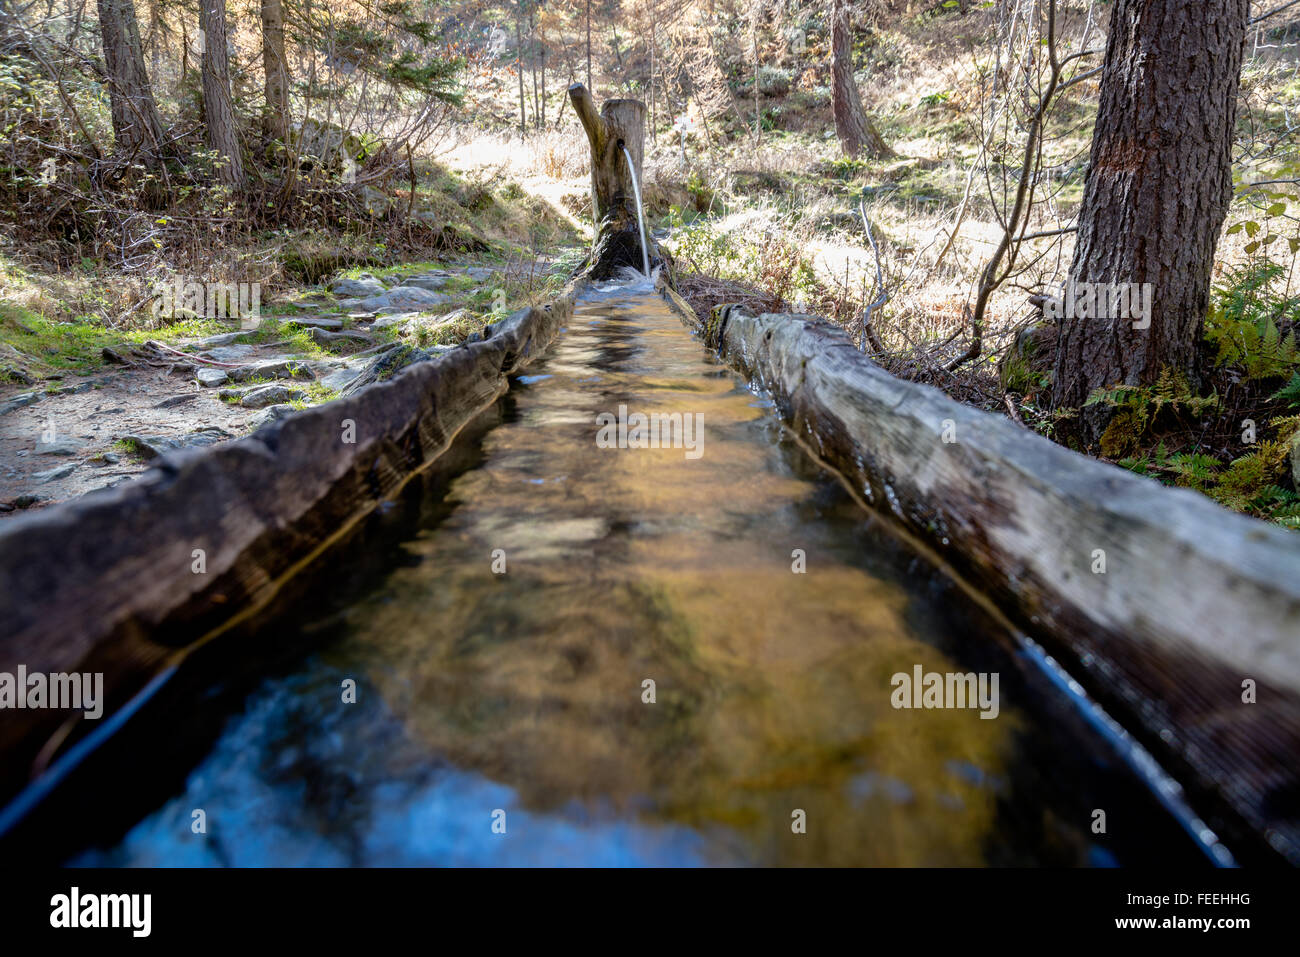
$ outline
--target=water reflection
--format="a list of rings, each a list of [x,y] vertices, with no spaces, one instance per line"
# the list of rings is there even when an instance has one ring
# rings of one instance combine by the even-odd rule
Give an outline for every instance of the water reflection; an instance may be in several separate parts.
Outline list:
[[[78,864],[686,864],[975,865],[983,863],[1101,863],[1141,857],[1150,835],[1095,845],[1086,829],[1097,800],[1133,803],[1131,786],[1102,771],[1106,760],[1024,710],[1016,669],[979,610],[882,530],[784,436],[767,403],[714,363],[656,298],[611,292],[583,306],[551,354],[515,385],[514,418],[484,437],[482,464],[456,479],[434,522],[410,535],[403,559],[363,598],[300,627],[330,641],[293,673],[258,687],[178,794],[134,827],[117,847],[81,854]],[[903,711],[890,707],[890,676],[920,664],[925,671],[1001,671],[1003,699],[998,720],[980,720],[975,710]],[[703,413],[704,455],[688,460],[680,449],[622,450],[596,446],[596,416],[624,404],[636,412]],[[349,677],[358,683],[358,703],[341,704],[340,686]],[[205,809],[208,834],[191,834],[193,808]],[[806,814],[807,833],[792,833],[794,811]],[[792,573],[795,550],[805,555],[806,574]],[[505,834],[491,830],[497,810],[505,811]],[[495,551],[504,552],[505,574],[492,570]]]

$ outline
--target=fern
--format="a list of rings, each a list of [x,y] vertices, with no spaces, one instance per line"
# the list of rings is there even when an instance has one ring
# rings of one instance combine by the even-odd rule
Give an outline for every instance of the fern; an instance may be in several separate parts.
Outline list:
[[[1120,458],[1141,446],[1149,430],[1164,412],[1199,416],[1220,404],[1217,392],[1205,397],[1193,394],[1185,375],[1162,367],[1155,382],[1148,386],[1137,386],[1121,384],[1094,390],[1084,405],[1104,404],[1117,410],[1100,439],[1101,450],[1108,458]]]
[[[1290,407],[1300,407],[1300,372],[1296,372],[1286,384],[1269,398],[1269,401],[1283,401]]]
[[[1283,378],[1293,373],[1300,364],[1300,349],[1294,331],[1282,334],[1277,322],[1278,317],[1300,309],[1300,297],[1276,298],[1270,296],[1270,286],[1285,273],[1279,264],[1261,261],[1246,268],[1230,271],[1228,283],[1216,289],[1217,301],[1206,317],[1204,337],[1216,350],[1216,365],[1238,367],[1251,379]]]

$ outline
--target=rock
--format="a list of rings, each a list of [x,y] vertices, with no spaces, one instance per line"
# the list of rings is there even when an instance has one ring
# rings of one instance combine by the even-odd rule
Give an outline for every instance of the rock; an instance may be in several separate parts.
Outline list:
[[[235,343],[237,339],[246,333],[242,332],[243,331],[220,334],[197,340],[189,345],[200,350],[227,346]]]
[[[43,394],[39,392],[31,392],[17,395],[0,405],[0,415],[4,415],[23,407],[33,404],[43,398]]]
[[[292,389],[286,386],[277,384],[269,384],[246,390],[227,390],[222,393],[224,399],[228,393],[234,393],[242,407],[255,409],[262,408],[270,405],[289,402],[306,398],[306,393],[298,389]]]
[[[284,321],[289,325],[302,328],[328,330],[340,330],[344,327],[341,319],[322,317],[295,317]]]
[[[23,509],[27,508],[37,503],[42,500],[40,496],[32,493],[27,493],[17,497],[12,501],[12,505],[16,508]]]
[[[404,282],[403,286],[420,288],[435,291],[444,286],[450,279],[449,275],[438,273],[429,273],[407,278]]]
[[[4,513],[11,512],[15,510],[15,506],[11,503],[0,503],[0,513]]]
[[[204,427],[180,437],[162,436],[158,435],[144,436],[128,434],[121,437],[121,441],[132,446],[139,455],[147,460],[154,459],[167,452],[179,449],[213,445],[230,437],[230,433],[216,427]]]
[[[171,408],[192,401],[197,397],[197,393],[189,393],[166,398],[152,407],[158,409]]]
[[[202,387],[215,387],[225,384],[229,379],[228,373],[222,369],[213,367],[205,367],[199,369],[196,374],[196,380]]]
[[[464,270],[465,274],[476,281],[483,281],[489,278],[494,274],[495,270],[484,267],[471,267]]]
[[[312,339],[319,345],[326,346],[338,344],[353,343],[368,344],[373,342],[373,337],[366,333],[355,330],[347,330],[336,332],[320,329],[310,329]]]
[[[358,379],[363,374],[364,364],[356,366],[346,366],[331,372],[319,380],[321,385],[333,391],[341,391]]]
[[[405,311],[388,314],[376,319],[372,324],[371,328],[376,330],[401,325],[416,318],[421,314],[414,312]]]
[[[367,362],[362,372],[355,380],[340,391],[340,397],[347,397],[368,385],[391,378],[394,374],[412,364],[427,361],[449,350],[436,348],[427,350],[415,348],[409,345],[395,344],[386,349]]]
[[[285,404],[276,404],[265,409],[249,421],[249,426],[255,431],[270,423],[282,420],[297,411],[292,406]]]
[[[158,457],[170,448],[172,440],[159,436],[147,436],[123,435],[119,441],[131,447],[135,453],[147,460]]]
[[[1292,437],[1290,443],[1290,460],[1293,483],[1296,489],[1300,489],[1300,431],[1297,431]]]
[[[361,189],[361,200],[368,213],[374,218],[384,218],[390,214],[395,205],[393,199],[386,194],[369,186],[363,185]]]
[[[330,291],[337,297],[356,298],[362,299],[380,295],[385,292],[385,286],[371,275],[363,273],[360,279],[339,279],[330,287]]]
[[[118,464],[120,461],[120,456],[115,453],[110,452],[106,452],[101,455],[102,461],[106,464]]]
[[[199,354],[204,358],[220,362],[236,362],[244,359],[255,351],[255,346],[247,344],[219,346]]]
[[[243,382],[256,378],[290,379],[311,380],[315,377],[308,363],[302,360],[282,359],[272,359],[228,370],[227,374],[232,382]]]
[[[168,376],[190,376],[195,373],[196,367],[195,363],[185,362],[178,362],[170,366],[168,370]]]
[[[76,454],[80,452],[84,443],[79,440],[70,438],[55,439],[51,442],[38,441],[35,450],[37,454],[49,455],[68,456]]]
[[[33,477],[38,483],[43,483],[67,477],[73,473],[77,467],[76,463],[69,463],[52,469],[34,473]]]
[[[452,301],[450,296],[415,286],[398,286],[383,294],[365,299],[361,304],[364,309],[376,313],[388,311],[416,311],[442,305]]]
[[[206,426],[188,433],[179,440],[178,447],[184,448],[205,447],[217,444],[231,437],[231,433],[214,426]]]

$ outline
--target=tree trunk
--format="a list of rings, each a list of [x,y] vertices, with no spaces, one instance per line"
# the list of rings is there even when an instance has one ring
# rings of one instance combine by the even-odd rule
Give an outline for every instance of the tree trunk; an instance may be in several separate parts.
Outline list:
[[[539,89],[538,82],[537,61],[534,43],[536,32],[535,7],[530,11],[528,39],[530,56],[529,62],[532,91],[532,98],[535,129],[539,128],[538,120],[539,106]]]
[[[288,71],[285,49],[283,10],[281,0],[261,0],[265,105],[263,117],[263,128],[268,138],[287,144],[289,137]]]
[[[208,142],[222,162],[218,172],[220,180],[237,190],[242,190],[247,183],[237,132],[231,96],[229,73],[225,0],[200,0],[200,26],[203,32],[204,52],[202,63],[203,110]]]
[[[518,74],[518,85],[520,112],[520,132],[522,141],[526,131],[526,114],[525,91],[523,72],[522,14],[522,0],[520,0],[520,7],[519,14],[516,19],[517,70]]]
[[[831,0],[832,36],[832,102],[837,135],[844,153],[849,157],[855,157],[864,152],[872,158],[886,158],[895,155],[883,139],[864,109],[853,76],[852,52],[846,0]]]
[[[760,0],[756,0],[753,12],[752,33],[751,39],[752,43],[754,99],[755,116],[754,135],[756,144],[761,142],[761,120],[759,78],[759,57],[758,44],[759,4]]]
[[[1099,107],[1080,214],[1077,243],[1069,280],[1077,288],[1079,283],[1152,283],[1149,327],[1135,328],[1133,319],[1060,317],[1052,403],[1058,408],[1081,408],[1095,389],[1116,384],[1150,384],[1164,366],[1184,373],[1197,385],[1198,351],[1208,304],[1210,275],[1216,242],[1232,195],[1231,158],[1240,70],[1250,0],[1117,0],[1112,16],[1101,83]],[[1086,443],[1097,439],[1109,420],[1108,409],[1098,404],[1082,410],[1079,433]]]
[[[615,279],[621,267],[632,267],[639,271],[643,269],[642,244],[633,179],[624,150],[625,146],[639,184],[642,167],[646,107],[640,100],[618,99],[607,101],[598,114],[589,91],[580,83],[569,86],[570,101],[587,134],[591,151],[593,220],[594,230],[592,251],[583,267],[578,270],[595,279]],[[670,272],[671,260],[646,233],[646,252],[651,268],[661,264]]]
[[[650,39],[649,106],[651,143],[657,143],[655,82],[656,56],[655,22],[653,18],[650,23]]]
[[[125,150],[141,149],[149,156],[157,157],[163,140],[163,126],[145,69],[136,13],[132,0],[98,0],[98,7],[105,64],[110,80],[109,88],[112,122],[118,147]]]

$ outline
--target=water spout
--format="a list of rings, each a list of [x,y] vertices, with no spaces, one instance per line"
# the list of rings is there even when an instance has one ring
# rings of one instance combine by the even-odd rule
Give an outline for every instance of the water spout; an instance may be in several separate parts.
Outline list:
[[[643,273],[648,279],[650,274],[645,227],[644,222],[641,195],[635,169],[628,149],[624,145],[623,150],[632,180],[637,206],[637,214],[640,234],[643,263]]]

